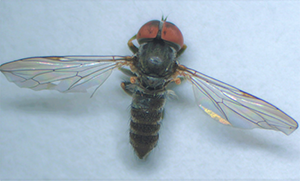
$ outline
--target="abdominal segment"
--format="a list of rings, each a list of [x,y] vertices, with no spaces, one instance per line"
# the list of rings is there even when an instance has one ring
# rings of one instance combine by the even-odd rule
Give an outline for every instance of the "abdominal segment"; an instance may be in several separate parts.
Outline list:
[[[158,132],[160,128],[160,122],[162,118],[163,114],[163,108],[165,101],[165,91],[163,92],[152,94],[146,93],[142,90],[137,90],[133,95],[133,100],[131,106],[131,112],[130,135],[130,142],[139,158],[141,159],[147,156],[150,151],[156,146],[159,136]]]

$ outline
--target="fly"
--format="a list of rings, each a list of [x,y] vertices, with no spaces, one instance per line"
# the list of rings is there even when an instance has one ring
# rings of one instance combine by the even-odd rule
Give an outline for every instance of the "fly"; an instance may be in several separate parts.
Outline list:
[[[177,59],[185,50],[187,47],[184,43],[182,34],[176,25],[163,19],[161,21],[155,20],[150,21],[143,25],[135,36],[133,36],[128,42],[129,49],[135,54],[132,56],[61,56],[39,57],[26,58],[6,63],[0,66],[0,70],[6,77],[10,81],[23,88],[29,88],[35,90],[56,90],[60,92],[86,92],[87,88],[95,87],[94,94],[98,88],[102,85],[109,76],[113,70],[117,68],[126,74],[130,76],[130,81],[121,82],[121,86],[126,93],[132,96],[131,111],[130,134],[130,142],[139,158],[143,160],[157,144],[159,136],[160,123],[163,116],[164,106],[168,92],[167,87],[170,83],[174,82],[179,85],[182,79],[185,79],[192,83],[195,97],[198,106],[213,119],[225,125],[246,129],[259,128],[268,129],[282,132],[287,135],[291,134],[299,126],[295,120],[273,105],[263,100],[227,84],[180,64]],[[132,42],[136,39],[140,47],[135,46]]]

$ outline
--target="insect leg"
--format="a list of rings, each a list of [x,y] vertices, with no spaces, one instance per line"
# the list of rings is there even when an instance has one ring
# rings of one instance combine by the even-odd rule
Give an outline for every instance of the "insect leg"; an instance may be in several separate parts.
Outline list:
[[[186,50],[187,46],[184,44],[182,48],[177,52],[176,58],[177,58]]]
[[[126,75],[132,77],[136,77],[137,75],[130,70],[126,68],[120,67],[119,70]]]
[[[132,96],[135,91],[134,90],[135,85],[128,81],[123,81],[121,84],[121,86],[125,93],[126,93],[131,96]]]
[[[131,42],[136,39],[136,35],[135,35],[128,41],[128,45],[131,51],[135,54],[138,52],[138,48]]]

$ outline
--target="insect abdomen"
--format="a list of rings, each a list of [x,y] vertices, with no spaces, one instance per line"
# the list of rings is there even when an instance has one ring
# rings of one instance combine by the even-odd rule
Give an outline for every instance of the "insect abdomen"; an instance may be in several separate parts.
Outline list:
[[[156,145],[159,137],[158,132],[160,128],[160,121],[162,118],[163,112],[163,108],[165,101],[165,91],[158,94],[147,94],[137,91],[133,96],[133,100],[131,106],[131,112],[130,135],[130,142],[134,149],[140,159],[144,158]]]

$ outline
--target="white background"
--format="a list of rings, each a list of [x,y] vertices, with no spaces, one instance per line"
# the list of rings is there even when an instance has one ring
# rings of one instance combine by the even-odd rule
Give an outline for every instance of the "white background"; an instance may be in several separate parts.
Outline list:
[[[300,130],[288,136],[278,132],[258,129],[252,130],[242,130],[220,125],[209,118],[195,104],[191,87],[187,82],[175,88],[179,100],[169,100],[166,106],[165,115],[160,134],[159,144],[146,160],[142,161],[136,157],[129,143],[129,106],[132,99],[122,91],[119,84],[126,76],[115,70],[110,78],[103,85],[94,97],[90,98],[90,94],[62,94],[58,92],[44,91],[37,92],[19,88],[5,79],[4,75],[0,75],[0,179],[268,179],[300,179]],[[168,20],[176,24],[182,31],[188,48],[179,61],[187,66],[237,87],[272,103],[299,121],[300,77],[299,69],[300,65],[300,1],[176,1],[96,1],[0,0],[0,63],[33,56],[68,55],[132,55],[126,44],[145,22],[154,19],[161,19],[161,15],[168,16]]]

